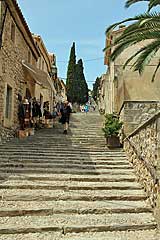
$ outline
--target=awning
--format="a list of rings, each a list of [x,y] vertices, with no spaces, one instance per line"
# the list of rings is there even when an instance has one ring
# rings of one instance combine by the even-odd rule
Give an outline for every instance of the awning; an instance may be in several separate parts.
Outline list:
[[[24,71],[28,74],[34,79],[35,83],[39,84],[40,85],[45,88],[49,89],[53,89],[51,90],[55,91],[53,84],[51,81],[52,81],[47,73],[37,68],[30,64],[23,62],[22,63]]]

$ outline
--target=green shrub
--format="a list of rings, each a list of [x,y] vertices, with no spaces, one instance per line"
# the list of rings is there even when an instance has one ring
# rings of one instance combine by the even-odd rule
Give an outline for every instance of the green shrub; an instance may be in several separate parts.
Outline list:
[[[114,136],[118,136],[119,131],[121,128],[123,124],[123,123],[119,121],[118,117],[113,114],[106,114],[105,116],[105,120],[104,127],[102,129],[104,133],[105,137]]]

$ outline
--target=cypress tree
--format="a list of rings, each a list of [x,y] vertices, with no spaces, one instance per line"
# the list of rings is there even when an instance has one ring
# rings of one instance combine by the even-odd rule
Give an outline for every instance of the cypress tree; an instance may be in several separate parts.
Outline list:
[[[97,77],[95,83],[94,82],[93,87],[92,96],[95,101],[97,101],[98,93],[98,89],[100,85],[100,79],[101,78]]]
[[[67,76],[66,84],[67,96],[68,100],[72,102],[75,102],[76,95],[75,86],[76,70],[76,61],[75,46],[75,42],[73,42],[73,44],[71,48],[69,61],[68,65]]]
[[[82,104],[86,103],[88,100],[88,87],[87,83],[85,79],[84,72],[83,62],[81,58],[76,65],[76,90],[77,94],[76,101],[77,103]]]

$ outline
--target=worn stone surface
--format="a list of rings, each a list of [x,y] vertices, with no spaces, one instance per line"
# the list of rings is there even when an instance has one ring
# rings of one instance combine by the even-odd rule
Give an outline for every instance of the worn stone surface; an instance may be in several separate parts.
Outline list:
[[[28,51],[29,47],[22,34],[18,28],[12,16],[8,9],[6,16],[3,33],[3,37],[2,41],[3,47],[0,51],[2,56],[2,68],[1,79],[2,79],[0,88],[4,91],[3,92],[2,96],[0,93],[0,100],[2,104],[2,111],[0,111],[0,121],[4,126],[8,127],[17,126],[18,124],[17,114],[18,108],[18,94],[24,95],[23,94],[26,79],[25,78],[22,66],[22,60],[28,61]],[[11,110],[10,117],[6,119],[5,112],[5,103],[7,84],[12,88],[12,95]],[[11,23],[14,23],[16,28],[15,33],[15,41],[14,43],[11,39]],[[36,61],[33,55],[33,62],[37,62]]]
[[[98,240],[109,239],[140,239],[149,236],[151,240],[156,240],[156,223],[150,206],[146,201],[146,195],[141,186],[137,181],[133,170],[122,149],[111,150],[107,149],[101,128],[102,128],[102,119],[97,113],[81,114],[73,114],[68,135],[64,136],[62,126],[57,123],[55,129],[43,129],[36,133],[36,135],[22,140],[15,139],[0,148],[0,195],[1,199],[0,204],[0,238],[8,240],[31,239],[59,240],[94,239]]]
[[[150,201],[152,206],[155,207],[157,203],[158,191],[159,193],[158,180],[159,176],[158,169],[159,163],[158,148],[159,144],[157,134],[159,130],[159,126],[157,123],[159,116],[158,114],[157,117],[150,121],[144,123],[144,126],[142,123],[141,127],[133,132],[125,142],[124,147],[130,161],[133,165],[138,177],[138,179],[143,185],[147,195]]]
[[[13,138],[15,137],[15,130],[13,129],[9,129],[5,128],[0,125],[0,144],[1,144],[5,142],[9,141]]]
[[[136,129],[137,127],[145,122],[153,116],[160,110],[160,101],[125,101],[123,107],[121,110],[120,114],[120,118],[123,122],[124,123],[123,130],[126,136],[127,135],[128,135]]]

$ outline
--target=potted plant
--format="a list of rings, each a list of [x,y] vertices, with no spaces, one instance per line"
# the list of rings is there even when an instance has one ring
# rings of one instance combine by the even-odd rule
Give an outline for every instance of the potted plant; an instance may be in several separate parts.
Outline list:
[[[104,135],[106,139],[107,146],[110,147],[120,147],[121,145],[120,143],[118,133],[119,135],[119,130],[120,130],[123,124],[124,123],[120,122],[117,116],[113,114],[106,114],[105,117],[104,127],[101,129],[104,131]]]

